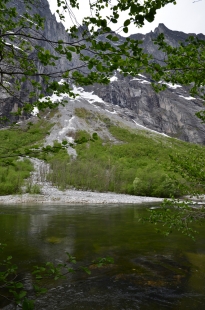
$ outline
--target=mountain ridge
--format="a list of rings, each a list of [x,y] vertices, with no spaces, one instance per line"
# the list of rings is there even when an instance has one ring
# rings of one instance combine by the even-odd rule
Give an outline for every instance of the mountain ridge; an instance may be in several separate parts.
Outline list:
[[[139,75],[135,77],[125,77],[121,76],[119,71],[116,71],[109,85],[100,85],[96,84],[84,87],[85,91],[93,93],[110,106],[111,111],[117,107],[119,115],[131,124],[137,124],[143,128],[143,126],[150,130],[165,134],[185,141],[194,143],[205,144],[205,127],[194,114],[203,108],[203,101],[198,98],[194,98],[189,95],[188,88],[177,85],[169,85],[165,91],[157,93],[151,87],[151,81],[148,76]],[[186,34],[182,32],[169,30],[164,24],[160,24],[157,28],[147,34],[134,34],[129,37],[143,41],[142,46],[145,52],[152,54],[156,58],[162,61],[164,56],[162,52],[158,50],[156,45],[152,41],[159,33],[163,32],[165,36],[166,41],[173,46],[179,45],[179,40],[185,41],[190,34]],[[66,40],[71,40],[61,23],[57,22],[55,16],[51,12],[47,0],[41,0],[43,9],[39,12],[39,8],[34,9],[46,18],[45,23],[44,33],[47,38],[51,40],[59,39]],[[9,117],[11,121],[24,120],[29,116],[25,114],[19,117],[9,114],[17,111],[20,104],[17,100],[4,92],[1,92],[0,107],[0,115]],[[80,62],[76,54],[71,64],[65,58],[61,58],[58,64],[59,71],[67,66],[78,66]],[[29,90],[25,81],[22,85],[21,97],[24,101],[28,96]],[[20,13],[23,9],[22,4],[18,3],[18,9]],[[203,34],[196,35],[201,39],[205,39]],[[101,108],[105,110],[104,103],[101,102]],[[43,72],[45,69],[42,65],[39,69]],[[119,36],[122,41],[125,39],[121,36]],[[49,70],[54,70],[50,66]],[[95,105],[99,105],[98,101]]]

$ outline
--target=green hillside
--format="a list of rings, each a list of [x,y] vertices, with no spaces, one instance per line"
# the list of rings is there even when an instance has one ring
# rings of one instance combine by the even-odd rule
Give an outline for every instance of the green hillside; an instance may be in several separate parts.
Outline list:
[[[21,188],[25,182],[24,180],[29,177],[31,171],[33,171],[33,166],[29,159],[29,155],[32,156],[31,148],[36,149],[42,144],[43,140],[51,127],[51,124],[43,120],[39,120],[36,124],[32,124],[28,123],[23,126],[14,126],[8,129],[4,129],[0,130],[0,141],[1,145],[0,150],[0,195],[17,194],[21,193]]]
[[[52,158],[51,163],[51,167],[53,171],[49,176],[49,180],[62,189],[73,187],[86,190],[94,190],[104,192],[109,191],[113,192],[147,196],[168,197],[172,196],[177,197],[189,193],[200,193],[204,192],[204,180],[199,180],[198,171],[201,170],[201,176],[204,176],[204,169],[205,147],[180,141],[172,138],[168,138],[145,131],[141,131],[131,132],[127,129],[114,126],[108,126],[109,131],[119,142],[115,144],[98,138],[95,142],[90,141],[76,146],[78,157],[74,160],[70,159],[64,160]],[[82,131],[78,133],[78,138],[89,137],[88,132]]]
[[[1,158],[0,163],[0,195],[21,193],[21,188],[24,183],[24,179],[28,177],[33,168],[28,156],[37,157],[50,163],[51,171],[46,178],[61,189],[74,188],[94,191],[123,193],[135,195],[162,197],[168,197],[172,196],[177,197],[187,194],[204,193],[205,176],[204,172],[205,160],[205,147],[180,141],[179,140],[158,135],[148,131],[142,131],[124,128],[115,125],[110,121],[105,120],[106,126],[116,142],[111,142],[107,140],[103,140],[98,136],[97,140],[90,140],[91,135],[84,131],[79,131],[75,133],[75,138],[78,142],[75,147],[78,155],[76,159],[71,158],[66,151],[57,148],[55,152],[38,152],[34,154],[30,150],[31,148],[36,149],[41,146],[52,125],[42,119],[31,126],[28,124],[23,128],[13,127],[15,128],[0,130],[0,137],[1,145],[0,154]],[[86,141],[87,138],[88,142],[80,143],[79,142]]]

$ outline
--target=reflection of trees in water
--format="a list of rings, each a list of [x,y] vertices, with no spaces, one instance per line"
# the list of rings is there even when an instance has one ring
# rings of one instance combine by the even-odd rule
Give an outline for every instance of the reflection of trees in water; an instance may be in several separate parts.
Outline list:
[[[40,264],[47,261],[64,260],[66,257],[65,252],[73,253],[75,238],[75,226],[69,224],[68,217],[63,214],[58,214],[48,207],[47,211],[43,210],[45,207],[19,207],[12,208],[6,207],[0,216],[1,222],[0,228],[1,242],[8,244],[4,254],[12,255],[15,262],[21,265],[24,261],[25,266],[30,265]],[[60,221],[56,220],[60,218]]]
[[[40,252],[45,258],[45,260],[53,261],[57,260],[59,261],[65,259],[65,252],[73,253],[73,249],[75,241],[75,227],[69,224],[68,218],[62,214],[53,215],[47,214],[32,214],[30,217],[30,227],[29,231]]]

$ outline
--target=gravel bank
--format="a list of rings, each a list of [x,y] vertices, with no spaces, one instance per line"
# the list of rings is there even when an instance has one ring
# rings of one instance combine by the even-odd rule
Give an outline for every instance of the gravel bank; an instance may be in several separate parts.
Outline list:
[[[134,196],[121,194],[107,193],[101,193],[84,191],[70,190],[64,191],[60,191],[52,187],[49,192],[38,195],[25,194],[19,195],[0,196],[0,204],[20,204],[24,203],[51,204],[136,204],[156,202],[160,202],[164,199],[159,198]]]

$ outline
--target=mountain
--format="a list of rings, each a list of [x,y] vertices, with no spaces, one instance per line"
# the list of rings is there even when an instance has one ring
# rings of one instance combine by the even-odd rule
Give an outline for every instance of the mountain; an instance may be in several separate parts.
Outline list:
[[[145,127],[170,136],[189,142],[204,144],[205,140],[204,132],[205,128],[199,119],[194,114],[203,109],[204,104],[202,100],[198,98],[194,98],[190,96],[187,88],[180,85],[174,85],[168,84],[166,90],[157,94],[150,85],[152,81],[147,77],[139,74],[136,78],[130,77],[123,78],[117,71],[109,85],[103,86],[96,85],[86,88],[92,91],[105,101],[121,108],[121,113],[127,119]],[[181,40],[182,43],[190,36],[196,34],[186,34],[182,32],[169,30],[164,24],[160,24],[154,31],[147,34],[134,34],[129,37],[133,39],[141,40],[143,48],[146,52],[153,55],[156,60],[163,61],[164,55],[152,41],[161,33],[163,33],[167,42],[172,46],[177,46]],[[200,39],[205,40],[203,33],[196,36]],[[119,39],[123,40],[123,36]]]
[[[128,127],[151,130],[186,141],[201,144],[205,144],[205,127],[195,115],[195,113],[203,109],[204,102],[198,98],[194,98],[189,95],[188,89],[179,85],[169,85],[165,91],[157,93],[151,88],[151,80],[146,75],[139,75],[135,77],[123,77],[117,70],[111,80],[109,85],[95,85],[75,90],[80,93],[81,99],[77,98],[74,100],[69,99],[67,110],[67,123],[71,122],[72,118],[75,113],[73,105],[77,107],[83,101],[83,108],[94,111],[100,111],[109,115],[110,118],[126,123]],[[190,34],[169,30],[164,24],[160,24],[154,31],[147,34],[134,34],[129,37],[143,41],[142,45],[145,51],[152,54],[156,59],[163,60],[163,54],[152,41],[159,33],[164,33],[167,42],[175,47],[181,41],[185,41]],[[57,22],[54,15],[50,11],[47,0],[41,0],[41,6],[35,8],[35,13],[41,13],[45,18],[45,22],[44,35],[51,40],[72,40],[66,32],[62,24]],[[16,98],[12,97],[3,91],[1,91],[0,102],[0,115],[9,117],[12,122],[19,119],[9,113],[16,112],[21,105]],[[76,55],[72,63],[68,63],[65,57],[58,62],[58,71],[69,66],[76,66],[81,63]],[[27,99],[29,90],[26,82],[22,85],[21,92],[21,100]],[[24,10],[21,1],[17,3],[19,14]],[[20,116],[20,121],[29,117],[26,114]],[[199,39],[205,39],[205,35],[199,34]],[[119,42],[123,42],[124,38],[118,35],[120,40]],[[40,69],[43,73],[45,68],[41,65]],[[51,66],[49,70],[54,70]],[[50,48],[48,44],[47,48]]]

